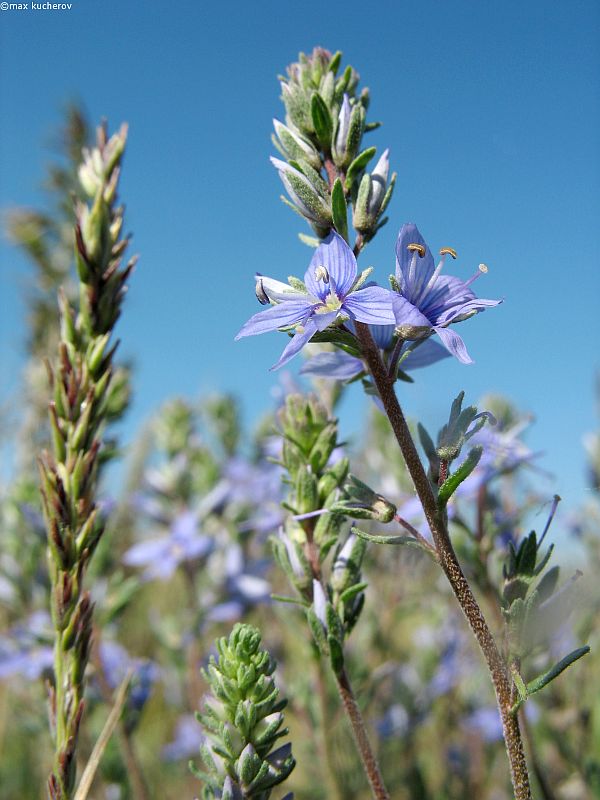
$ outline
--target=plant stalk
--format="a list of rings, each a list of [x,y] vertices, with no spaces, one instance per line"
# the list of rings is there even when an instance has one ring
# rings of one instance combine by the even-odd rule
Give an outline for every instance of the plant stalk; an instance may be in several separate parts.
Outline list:
[[[335,675],[339,693],[351,725],[357,747],[374,796],[378,800],[390,800],[390,796],[384,784],[377,760],[371,748],[362,716],[354,695],[346,668],[342,667],[340,673]]]
[[[488,625],[461,568],[451,542],[445,521],[439,509],[428,478],[419,456],[395,392],[393,378],[389,377],[367,324],[356,322],[356,331],[363,355],[374,381],[426,517],[439,557],[441,566],[462,609],[485,658],[495,690],[509,762],[515,800],[532,800],[526,760],[517,716],[511,713],[511,680],[504,662]]]

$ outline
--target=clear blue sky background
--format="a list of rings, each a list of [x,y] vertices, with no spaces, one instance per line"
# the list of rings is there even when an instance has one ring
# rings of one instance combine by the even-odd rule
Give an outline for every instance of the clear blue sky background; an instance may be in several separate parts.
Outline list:
[[[598,369],[600,126],[599,95],[600,5],[594,0],[503,2],[413,0],[375,3],[368,13],[359,2],[149,2],[145,0],[72,0],[72,11],[1,12],[1,205],[40,205],[39,182],[47,157],[41,146],[60,121],[60,108],[69,98],[81,98],[94,121],[105,115],[113,127],[126,119],[131,127],[122,190],[136,249],[142,254],[119,329],[124,354],[136,359],[136,395],[126,434],[172,393],[194,395],[217,387],[242,395],[249,421],[265,407],[277,376],[267,372],[285,343],[275,334],[233,343],[238,328],[256,308],[252,277],[256,270],[281,278],[304,271],[311,253],[295,236],[303,223],[279,202],[279,177],[269,164],[271,118],[283,116],[276,77],[298,54],[318,44],[343,51],[372,91],[371,118],[385,122],[370,140],[380,148],[389,146],[398,181],[389,224],[362,256],[383,283],[394,266],[393,246],[400,223],[414,220],[434,249],[450,244],[460,252],[455,271],[465,279],[483,260],[491,270],[476,286],[484,297],[505,297],[505,303],[460,327],[476,365],[466,367],[451,359],[419,376],[416,386],[402,388],[407,410],[435,426],[445,415],[448,401],[463,387],[471,400],[490,390],[506,393],[538,418],[529,438],[532,447],[547,452],[542,464],[558,477],[548,488],[575,503],[586,496],[581,435],[596,426],[593,372]],[[25,333],[21,289],[28,268],[18,252],[2,244],[2,356],[8,391],[15,389]],[[357,399],[344,407],[344,429],[353,431],[364,405]]]

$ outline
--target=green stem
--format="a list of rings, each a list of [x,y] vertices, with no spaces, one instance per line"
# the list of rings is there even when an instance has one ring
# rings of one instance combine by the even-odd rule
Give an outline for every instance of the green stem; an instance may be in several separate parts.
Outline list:
[[[428,478],[422,464],[395,392],[393,378],[389,377],[367,324],[356,322],[356,330],[364,358],[374,381],[426,517],[440,560],[441,566],[466,617],[485,658],[495,690],[510,767],[515,800],[531,800],[531,793],[526,760],[517,716],[511,713],[512,685],[504,662],[488,625],[461,568],[453,548],[443,515],[439,509]]]

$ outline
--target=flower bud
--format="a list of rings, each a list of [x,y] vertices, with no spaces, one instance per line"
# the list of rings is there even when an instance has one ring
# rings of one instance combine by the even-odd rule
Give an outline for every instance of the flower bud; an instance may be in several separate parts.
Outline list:
[[[331,511],[358,519],[368,519],[388,523],[392,521],[396,513],[396,506],[387,500],[382,495],[378,494],[365,484],[351,474],[345,488],[348,498],[333,504]]]
[[[304,159],[315,169],[320,169],[322,165],[320,157],[317,151],[309,141],[279,121],[274,118],[273,123],[277,139],[275,143],[286,158],[295,160]]]
[[[325,199],[303,173],[285,162],[272,157],[271,162],[276,168],[296,211],[310,221],[322,227],[329,227],[332,222],[332,215],[329,201]]]
[[[379,221],[391,198],[397,175],[394,173],[388,186],[389,162],[389,149],[386,149],[379,159],[374,169],[369,175],[365,174],[361,180],[353,215],[353,222],[355,229],[364,234],[369,234],[374,232]]]

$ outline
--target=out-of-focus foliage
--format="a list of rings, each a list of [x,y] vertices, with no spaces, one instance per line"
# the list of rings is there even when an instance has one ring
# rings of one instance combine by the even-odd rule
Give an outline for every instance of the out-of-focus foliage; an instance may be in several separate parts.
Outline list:
[[[285,520],[280,501],[289,494],[279,462],[286,460],[277,431],[276,409],[269,409],[256,434],[244,430],[237,401],[216,394],[205,398],[174,398],[157,411],[132,446],[124,465],[109,464],[104,477],[103,496],[109,522],[92,570],[96,612],[85,727],[81,733],[80,758],[86,759],[106,718],[114,691],[129,668],[135,673],[123,719],[102,760],[91,796],[100,800],[195,797],[200,790],[186,763],[199,760],[203,732],[194,718],[208,688],[200,668],[207,666],[215,637],[228,634],[237,620],[254,624],[279,665],[274,681],[289,700],[286,719],[297,765],[283,789],[314,800],[370,797],[336,693],[305,623],[305,609],[272,600],[270,594],[289,595],[285,574],[273,560],[270,540]],[[368,546],[361,568],[361,580],[368,584],[360,618],[345,646],[345,659],[393,799],[454,800],[467,797],[495,800],[510,797],[499,719],[483,662],[433,559],[416,549]],[[20,212],[11,218],[10,233],[36,263],[31,300],[30,352],[21,405],[21,457],[0,499],[0,784],[3,798],[39,799],[52,758],[44,684],[52,665],[45,541],[31,456],[36,450],[47,389],[35,363],[57,341],[55,295],[59,283],[69,285],[72,167],[52,171],[60,212]],[[521,669],[529,683],[582,643],[590,642],[591,650],[568,677],[560,676],[521,708],[536,796],[548,800],[591,800],[600,796],[599,590],[595,572],[600,569],[598,433],[588,438],[590,500],[576,513],[558,511],[544,545],[556,539],[562,562],[559,590],[543,598],[552,624],[537,627]],[[478,406],[492,412],[499,424],[479,430],[468,442],[483,447],[482,459],[447,504],[453,541],[467,574],[498,636],[504,627],[500,600],[504,584],[503,569],[533,527],[540,537],[553,503],[545,488],[540,457],[526,446],[527,417],[503,398],[487,397]],[[425,536],[426,529],[386,419],[374,406],[366,415],[362,437],[318,467],[324,475],[339,457],[349,458],[351,473],[396,507],[398,515]],[[68,150],[77,161],[88,134],[81,114],[72,111]],[[329,416],[343,388],[314,383]],[[389,533],[394,521],[383,527],[361,520],[371,533]]]

